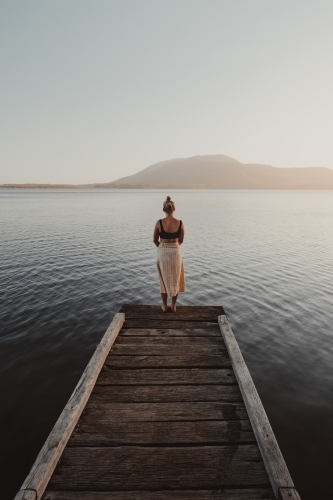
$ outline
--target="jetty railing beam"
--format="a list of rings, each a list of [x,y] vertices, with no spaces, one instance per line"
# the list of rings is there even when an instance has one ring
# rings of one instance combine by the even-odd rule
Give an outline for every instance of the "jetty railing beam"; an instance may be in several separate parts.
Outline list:
[[[255,386],[240,349],[225,314],[219,317],[219,326],[228,351],[229,355],[244,401],[263,460],[275,495],[277,499],[300,500],[278,444],[270,424]]]
[[[43,494],[61,455],[76,425],[93,389],[98,376],[106,358],[125,320],[125,314],[117,312],[80,379],[74,391],[48,437],[35,462],[31,470],[14,500],[39,500]]]

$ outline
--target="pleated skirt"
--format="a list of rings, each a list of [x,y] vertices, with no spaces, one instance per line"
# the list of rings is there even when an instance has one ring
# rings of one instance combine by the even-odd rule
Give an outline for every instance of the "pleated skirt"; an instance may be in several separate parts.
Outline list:
[[[184,267],[180,247],[178,243],[161,243],[157,249],[157,267],[160,285],[160,293],[166,293],[170,297],[177,295],[180,292],[184,292],[186,288],[185,280]]]

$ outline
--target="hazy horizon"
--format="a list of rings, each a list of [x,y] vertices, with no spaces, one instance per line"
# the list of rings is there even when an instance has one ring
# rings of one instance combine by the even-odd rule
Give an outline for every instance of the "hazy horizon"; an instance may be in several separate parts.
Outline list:
[[[97,3],[59,0],[55,3],[0,3],[1,118],[0,183],[49,183],[82,184],[109,182],[135,173],[150,165],[169,159],[211,154],[225,154],[245,163],[257,163],[281,167],[303,167],[322,166],[333,170],[333,145],[331,139],[333,123],[333,70],[331,65],[333,38],[331,27],[333,4],[327,1],[281,2],[277,3],[237,1],[233,2],[206,0],[158,1],[148,0],[119,2],[102,0]]]

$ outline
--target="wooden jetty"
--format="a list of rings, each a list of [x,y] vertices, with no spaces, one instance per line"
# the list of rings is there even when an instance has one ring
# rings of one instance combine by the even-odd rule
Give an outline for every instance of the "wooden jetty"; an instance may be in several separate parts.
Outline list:
[[[178,307],[177,313],[163,313],[158,306],[125,305],[114,318],[35,462],[14,500],[266,500],[278,498],[282,500],[300,500],[246,365],[222,307]]]

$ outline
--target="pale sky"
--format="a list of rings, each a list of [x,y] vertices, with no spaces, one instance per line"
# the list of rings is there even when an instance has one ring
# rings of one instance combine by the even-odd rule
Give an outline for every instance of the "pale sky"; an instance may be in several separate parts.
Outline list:
[[[116,0],[0,0],[0,183],[76,183],[107,182],[135,172],[158,161],[201,154],[226,154],[246,163],[264,163],[282,167],[321,166],[333,168],[333,0]]]

